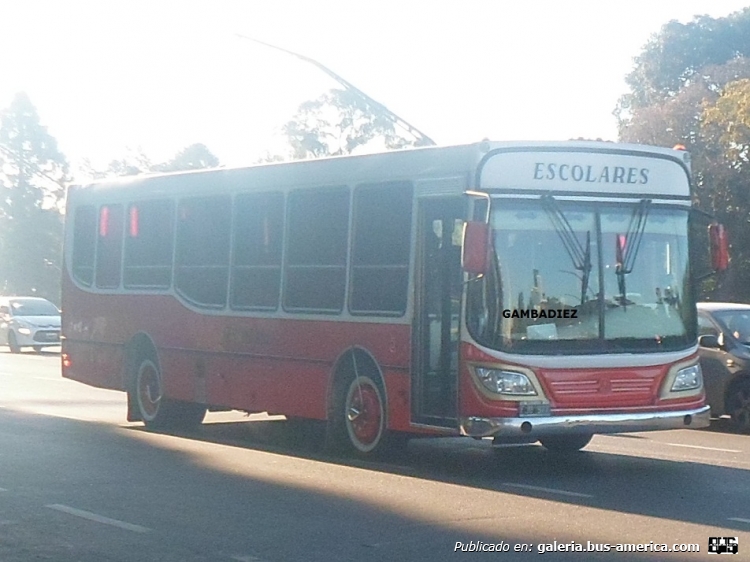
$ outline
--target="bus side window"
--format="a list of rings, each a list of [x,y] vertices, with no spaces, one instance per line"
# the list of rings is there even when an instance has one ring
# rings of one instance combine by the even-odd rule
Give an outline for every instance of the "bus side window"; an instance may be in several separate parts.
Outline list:
[[[411,238],[413,186],[408,182],[395,182],[386,184],[367,185],[358,187],[354,194],[354,226],[352,251],[350,309],[353,314],[403,315],[406,310]]]
[[[263,193],[259,194],[241,194],[236,197],[234,222],[230,304],[233,309],[248,309],[275,310],[278,305],[280,291],[284,200],[282,193]]]
[[[81,206],[76,209],[74,216],[72,263],[72,275],[77,281],[86,286],[91,286],[94,279],[94,266],[97,230],[97,221],[96,208],[92,206]]]
[[[346,186],[292,192],[289,197],[287,251],[286,255],[284,289],[284,308],[288,310],[312,312],[337,313],[343,309],[345,288],[347,252],[349,233],[349,190]]]
[[[175,289],[187,299],[196,304],[211,307],[225,307],[227,298],[230,238],[231,200],[229,196],[213,196],[209,197],[195,197],[181,200],[178,207],[175,267]]]
[[[116,288],[120,286],[122,252],[123,218],[123,205],[106,205],[99,208],[99,223],[98,238],[96,250],[96,285],[100,288]]]
[[[125,249],[123,283],[126,288],[169,288],[171,283],[173,251],[173,203],[168,200],[158,200],[154,201],[144,201],[130,205],[128,209],[127,232],[125,239]]]

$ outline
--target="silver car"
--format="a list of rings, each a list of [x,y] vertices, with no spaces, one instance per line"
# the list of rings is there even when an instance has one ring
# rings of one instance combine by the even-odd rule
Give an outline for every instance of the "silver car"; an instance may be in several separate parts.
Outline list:
[[[55,305],[46,299],[34,297],[0,297],[0,345],[7,345],[12,353],[19,353],[22,347],[31,347],[37,351],[41,351],[44,347],[60,345],[61,313]]]

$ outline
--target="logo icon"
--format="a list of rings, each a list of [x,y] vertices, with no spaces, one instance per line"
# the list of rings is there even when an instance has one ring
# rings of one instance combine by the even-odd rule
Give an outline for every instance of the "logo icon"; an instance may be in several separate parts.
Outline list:
[[[738,537],[709,537],[708,546],[708,552],[713,553],[722,554],[726,553],[731,554],[737,554],[739,550],[738,547]]]

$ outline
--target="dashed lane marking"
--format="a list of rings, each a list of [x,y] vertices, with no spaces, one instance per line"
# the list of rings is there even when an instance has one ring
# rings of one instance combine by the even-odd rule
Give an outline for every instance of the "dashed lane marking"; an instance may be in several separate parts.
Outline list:
[[[593,495],[570,491],[558,489],[542,487],[530,485],[515,483],[509,483],[507,482],[502,484],[505,486],[513,487],[530,490],[563,495],[575,497],[588,498],[593,498]]]
[[[58,504],[52,504],[45,507],[86,519],[92,521],[139,533],[145,533],[151,530],[141,526],[110,518],[91,512],[78,509],[64,505]]]
[[[664,443],[662,444],[677,447],[688,448],[695,449],[718,452],[737,453],[741,453],[741,450],[728,449],[708,447],[702,446],[681,444],[671,443]]]

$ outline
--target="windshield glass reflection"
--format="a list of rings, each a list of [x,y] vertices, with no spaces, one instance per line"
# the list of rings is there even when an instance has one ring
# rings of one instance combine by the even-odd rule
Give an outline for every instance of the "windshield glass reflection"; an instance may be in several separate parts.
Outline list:
[[[480,342],[491,347],[525,353],[563,353],[684,349],[690,345],[695,335],[695,316],[688,291],[687,212],[681,209],[653,208],[646,202],[611,206],[543,200],[516,202],[497,201],[491,219],[495,252],[493,267],[483,278],[469,282],[468,328]]]

